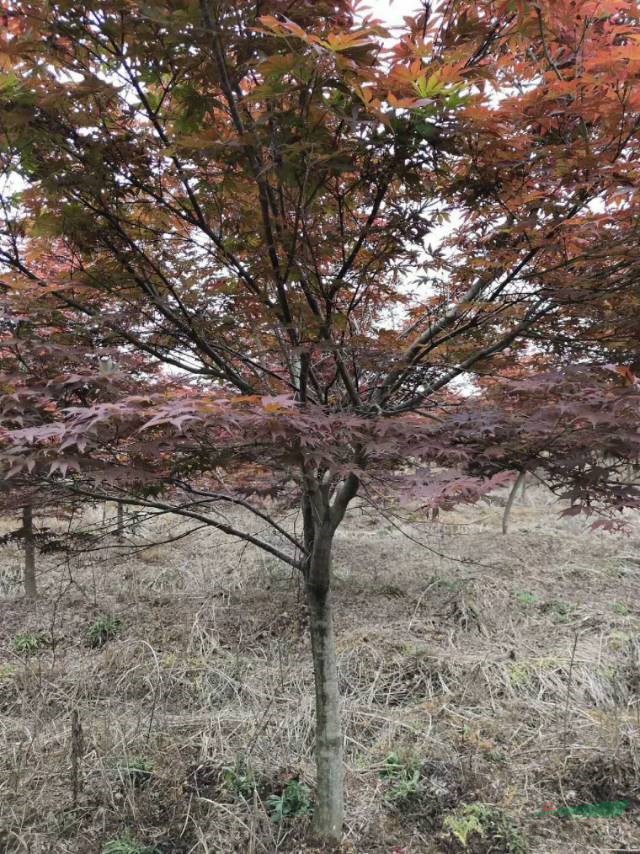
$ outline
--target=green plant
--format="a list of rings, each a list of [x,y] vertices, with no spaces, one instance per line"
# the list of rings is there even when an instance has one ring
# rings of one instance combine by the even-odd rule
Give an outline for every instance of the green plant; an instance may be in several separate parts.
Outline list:
[[[485,833],[485,829],[483,821],[484,815],[479,812],[477,808],[465,806],[463,809],[445,818],[444,822],[444,826],[460,843],[465,850],[468,846],[469,838],[475,833],[484,839]]]
[[[386,799],[391,802],[399,803],[408,801],[420,793],[420,772],[417,768],[409,775],[395,782],[388,790],[386,794]]]
[[[463,850],[470,850],[470,845],[477,836],[486,843],[486,850],[502,854],[526,854],[527,848],[525,841],[509,817],[499,808],[481,803],[462,805],[454,812],[447,816],[442,824],[444,828]]]
[[[18,654],[31,655],[46,646],[48,642],[46,635],[42,632],[26,632],[17,634],[13,640],[13,648]]]
[[[102,849],[102,854],[159,854],[158,849],[154,847],[144,845],[139,842],[127,831],[118,837],[110,840],[105,843]]]
[[[309,815],[312,811],[311,794],[309,788],[304,784],[295,779],[288,782],[281,794],[268,796],[266,803],[267,808],[274,823],[279,823],[286,819],[300,818]]]
[[[536,605],[539,601],[539,597],[531,592],[525,591],[520,591],[516,593],[516,597],[518,601],[521,605]]]
[[[553,810],[536,814],[545,816],[550,815],[558,817],[566,817],[575,816],[589,818],[615,818],[619,817],[625,813],[629,806],[629,801],[621,800],[622,801],[605,802],[601,802],[593,804],[586,804],[570,807],[563,807]]]
[[[385,800],[397,806],[413,799],[421,792],[421,768],[419,758],[412,756],[401,756],[393,752],[387,756],[379,775],[389,783],[385,793]]]
[[[530,684],[533,678],[533,673],[531,664],[528,662],[520,662],[516,663],[509,663],[507,666],[508,677],[511,684],[514,688],[523,688]]]
[[[123,762],[122,764],[118,765],[118,771],[122,777],[128,779],[131,784],[136,787],[141,787],[149,781],[152,775],[153,767],[153,763],[143,757],[136,756]]]
[[[380,771],[380,777],[389,780],[397,780],[406,776],[407,771],[414,768],[416,760],[412,757],[408,757],[395,753],[391,753],[385,758],[382,769]]]
[[[243,757],[238,757],[234,765],[223,768],[223,783],[225,788],[235,797],[239,797],[245,800],[249,800],[252,796],[258,785],[255,773],[252,768],[248,765]]]
[[[633,636],[629,633],[618,630],[614,630],[609,634],[607,642],[612,649],[617,650],[621,650],[627,647]]]
[[[630,613],[630,609],[626,604],[622,603],[615,603],[613,606],[613,610],[615,614],[623,616],[628,616]]]
[[[566,622],[570,617],[575,608],[572,604],[554,600],[541,604],[541,611],[552,615],[556,622]]]
[[[87,631],[87,636],[89,645],[94,648],[98,648],[104,646],[108,641],[113,639],[119,632],[121,628],[121,619],[108,615],[102,615],[96,619]]]

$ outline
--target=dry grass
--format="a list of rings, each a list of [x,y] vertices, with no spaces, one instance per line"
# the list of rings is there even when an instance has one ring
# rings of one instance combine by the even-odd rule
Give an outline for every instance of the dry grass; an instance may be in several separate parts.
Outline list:
[[[640,700],[640,601],[638,595],[640,533],[624,538],[590,532],[581,521],[561,521],[541,488],[514,509],[509,536],[500,535],[500,507],[488,506],[442,516],[439,523],[381,521],[354,510],[338,537],[335,562],[337,623],[347,753],[347,850],[364,854],[461,851],[444,820],[463,804],[482,803],[500,808],[535,853],[640,851]],[[296,577],[270,559],[208,532],[130,555],[130,543],[144,545],[180,526],[163,519],[147,521],[122,549],[115,544],[84,558],[40,560],[42,597],[31,607],[18,597],[20,553],[11,546],[2,551],[0,618],[0,852],[95,854],[125,831],[161,852],[303,852],[306,818],[279,826],[269,819],[267,799],[294,778],[313,786],[312,683],[305,611]],[[615,819],[561,819],[536,815],[549,801],[557,806],[621,799],[632,802],[625,815]],[[390,754],[419,774],[419,787],[400,796],[383,770]],[[87,629],[104,614],[120,618],[119,630],[100,648],[87,645]],[[43,631],[48,643],[30,656],[14,650],[16,634]],[[469,852],[512,851],[510,840],[473,837]],[[82,743],[71,735],[74,710],[82,727]],[[80,792],[73,803],[74,751]]]

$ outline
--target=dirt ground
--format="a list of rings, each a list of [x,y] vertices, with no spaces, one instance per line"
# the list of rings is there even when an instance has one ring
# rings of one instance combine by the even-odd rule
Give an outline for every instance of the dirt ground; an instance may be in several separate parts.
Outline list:
[[[337,538],[335,566],[335,602],[346,747],[347,819],[343,851],[355,854],[621,852],[640,851],[640,522],[625,536],[592,531],[584,519],[560,519],[555,501],[539,486],[517,502],[508,536],[500,534],[501,506],[484,504],[427,522],[403,513],[382,519],[355,507]],[[142,547],[185,530],[165,517],[144,522],[120,544],[112,537],[79,558],[53,554],[39,558],[40,599],[29,605],[19,595],[19,548],[10,545],[0,551],[0,853],[108,854],[313,851],[306,839],[313,792],[313,694],[305,610],[297,577],[272,559],[206,530],[170,544]],[[555,809],[623,801],[602,814],[555,814]],[[279,822],[277,805],[297,787],[307,795]]]

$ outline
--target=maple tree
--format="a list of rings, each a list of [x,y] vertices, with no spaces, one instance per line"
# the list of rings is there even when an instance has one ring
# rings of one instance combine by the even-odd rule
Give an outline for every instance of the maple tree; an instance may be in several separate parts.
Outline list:
[[[43,301],[32,302],[33,293],[20,290],[5,294],[0,313],[0,425],[4,430],[38,431],[45,433],[55,427],[56,420],[70,407],[118,399],[144,382],[153,380],[154,368],[146,360],[102,345],[93,336],[91,327],[74,325],[60,307]],[[51,478],[56,471],[65,474],[74,462],[56,457],[47,458],[41,451],[29,453],[7,447],[4,459],[4,477],[0,497],[0,508],[5,515],[12,515],[17,508],[21,510],[22,527],[3,536],[0,540],[2,544],[20,540],[24,543],[25,559],[24,583],[26,596],[33,599],[37,594],[35,554],[37,544],[50,549],[61,545],[61,538],[47,528],[36,530],[33,523],[34,510],[50,515],[69,515],[82,502],[64,489],[64,480]],[[70,541],[82,536],[69,530],[64,537]]]
[[[21,411],[2,423],[3,458],[16,482],[32,464],[44,480],[80,497],[115,497],[136,506],[168,510],[244,539],[300,570],[305,581],[316,686],[317,833],[338,840],[343,820],[342,748],[331,593],[331,555],[335,533],[354,497],[408,491],[436,507],[474,500],[534,462],[587,498],[633,505],[637,496],[600,463],[605,454],[636,459],[636,391],[626,348],[636,332],[630,309],[637,305],[638,139],[640,107],[640,25],[632,0],[451,0],[408,17],[402,34],[392,36],[357,3],[220,0],[11,1],[2,6],[5,29],[0,45],[0,147],[4,180],[1,255],[4,298],[19,298],[25,313],[57,317],[67,350],[87,329],[94,344],[131,361],[131,377],[104,396],[70,400],[62,393],[72,373],[80,396],[96,382],[96,369],[78,374],[69,357],[29,401],[5,388],[18,409],[49,404],[47,419],[26,419]],[[271,527],[269,537],[221,516],[216,508],[233,505]],[[301,535],[282,526],[265,497],[301,509]],[[630,385],[602,367],[611,362],[629,371]],[[512,370],[514,387],[488,382]],[[135,367],[135,359],[159,366],[154,376]],[[35,386],[33,368],[19,382]],[[570,413],[572,430],[557,430]]]
[[[640,456],[640,434],[637,429],[640,400],[640,389],[635,378],[629,379],[629,370],[589,365],[575,365],[512,376],[483,379],[484,388],[472,413],[468,407],[461,408],[446,423],[446,430],[455,432],[457,447],[465,449],[467,470],[474,474],[488,476],[507,469],[518,473],[513,489],[529,471],[560,497],[569,500],[570,506],[562,511],[562,515],[595,515],[597,528],[624,529],[625,521],[618,511],[639,506],[640,488],[635,478]]]

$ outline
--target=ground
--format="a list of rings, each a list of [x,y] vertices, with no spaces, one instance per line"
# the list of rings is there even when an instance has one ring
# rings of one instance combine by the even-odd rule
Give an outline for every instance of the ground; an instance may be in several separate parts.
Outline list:
[[[501,535],[500,503],[479,505],[426,521],[403,510],[385,519],[354,507],[336,539],[335,606],[346,743],[346,816],[344,852],[363,854],[571,852],[640,851],[640,597],[640,525],[632,521],[628,536],[592,531],[585,519],[559,519],[559,504],[540,486],[515,505],[509,535]],[[306,840],[313,792],[313,699],[306,617],[298,578],[274,560],[208,532],[138,551],[154,538],[169,539],[185,527],[164,517],[145,522],[120,545],[113,537],[82,557],[40,556],[40,597],[34,605],[24,601],[16,584],[21,552],[12,544],[0,553],[0,853],[139,854],[143,852],[299,852],[315,850]],[[591,816],[553,814],[555,809],[623,801],[615,806],[593,807]],[[100,511],[86,511],[82,519],[100,525]]]

